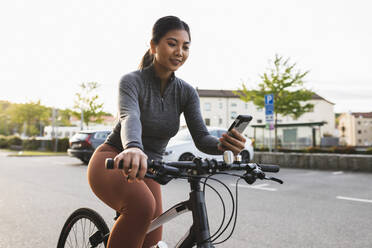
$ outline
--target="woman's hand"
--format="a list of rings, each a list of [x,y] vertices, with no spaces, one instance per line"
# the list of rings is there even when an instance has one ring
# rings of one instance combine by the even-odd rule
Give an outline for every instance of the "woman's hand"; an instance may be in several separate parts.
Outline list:
[[[236,155],[237,155],[245,148],[245,144],[246,140],[243,136],[243,135],[239,133],[236,129],[232,129],[231,133],[232,133],[234,137],[231,136],[226,133],[223,134],[221,138],[219,138],[220,143],[218,145],[218,150],[223,151],[229,150],[233,152],[235,156]]]
[[[140,149],[136,147],[131,147],[118,154],[114,159],[114,164],[117,169],[118,166],[120,161],[123,160],[123,173],[129,182],[133,182],[135,179],[140,180],[138,181],[143,180],[147,170],[147,155]]]

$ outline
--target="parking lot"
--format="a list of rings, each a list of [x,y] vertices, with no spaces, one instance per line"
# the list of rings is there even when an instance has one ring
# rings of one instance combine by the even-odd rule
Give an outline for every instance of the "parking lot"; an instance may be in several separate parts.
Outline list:
[[[326,171],[291,169],[282,169],[276,176],[285,181],[283,185],[262,181],[250,186],[242,182],[239,183],[238,221],[232,238],[218,247],[372,247],[372,174],[337,171]],[[111,228],[113,222],[114,212],[98,200],[91,192],[86,179],[86,166],[76,159],[69,157],[7,157],[4,153],[0,153],[0,247],[55,247],[60,230],[65,220],[71,212],[80,207],[91,207],[102,215]],[[169,207],[181,200],[186,200],[188,196],[188,187],[183,180],[176,180],[162,187],[164,207]],[[165,225],[164,239],[172,246],[186,230],[187,225],[191,223],[189,213]],[[207,190],[207,203],[211,229],[215,231],[221,220],[221,203],[212,191]],[[227,176],[220,176],[220,178],[231,190],[235,190],[235,179]],[[228,210],[231,202],[226,192],[222,191]],[[223,189],[218,184],[212,184],[218,189]]]

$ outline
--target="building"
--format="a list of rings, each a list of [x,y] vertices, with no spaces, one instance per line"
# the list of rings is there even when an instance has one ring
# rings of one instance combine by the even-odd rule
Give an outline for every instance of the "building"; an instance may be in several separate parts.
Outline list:
[[[70,121],[73,126],[47,126],[44,129],[44,134],[43,138],[47,139],[51,139],[55,137],[62,138],[70,138],[82,129],[80,128],[81,123],[80,119],[79,119],[75,117],[71,117]],[[84,123],[83,125],[83,130],[112,130],[114,126],[116,123],[116,117],[112,116],[103,116],[102,118],[103,120],[101,124],[94,123],[94,122],[90,123],[88,127],[86,127]]]
[[[215,90],[197,89],[200,98],[201,110],[206,125],[228,128],[238,114],[248,114],[254,117],[250,125],[265,125],[265,113],[264,109],[254,105],[252,102],[244,102],[230,90]],[[313,111],[304,114],[296,120],[289,116],[278,116],[278,124],[301,124],[302,127],[292,127],[281,130],[278,134],[278,139],[286,140],[285,133],[289,134],[297,140],[300,140],[307,145],[311,145],[311,141],[313,138],[313,129],[316,129],[317,133],[317,144],[319,144],[322,136],[335,136],[335,126],[334,103],[331,102],[316,94],[315,93],[310,101],[314,106]],[[246,130],[245,134],[249,137],[259,137],[258,140],[264,144],[266,143],[265,139],[268,139],[268,135],[264,135],[265,130],[261,130],[262,134],[254,134],[255,130],[251,127]],[[310,126],[310,123],[324,123],[324,126]],[[310,128],[306,128],[306,123],[309,123]]]
[[[365,112],[363,113],[359,112],[357,113],[345,113],[341,114],[338,118],[338,130],[340,134],[340,142],[346,145],[355,146],[372,146],[372,112]]]

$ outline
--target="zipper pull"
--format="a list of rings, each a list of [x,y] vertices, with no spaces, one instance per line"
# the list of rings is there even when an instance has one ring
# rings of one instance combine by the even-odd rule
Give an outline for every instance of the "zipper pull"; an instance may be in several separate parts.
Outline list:
[[[162,109],[163,112],[164,110],[164,99],[165,98],[161,97]]]

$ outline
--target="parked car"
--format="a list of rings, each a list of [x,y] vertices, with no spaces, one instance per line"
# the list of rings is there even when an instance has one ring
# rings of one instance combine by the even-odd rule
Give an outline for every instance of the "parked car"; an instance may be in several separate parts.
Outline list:
[[[111,131],[100,131],[87,130],[83,131],[80,131],[70,138],[69,143],[69,148],[67,152],[70,156],[75,157],[81,160],[84,164],[88,164],[91,157],[96,148],[104,142]]]
[[[163,155],[163,160],[167,162],[174,161],[191,161],[194,157],[209,158],[213,158],[218,160],[222,160],[222,155],[212,155],[206,154],[198,150],[195,145],[190,134],[189,130],[186,128],[179,131],[169,142],[167,146],[166,150]],[[245,149],[240,153],[244,161],[248,161],[253,160],[254,152],[251,139],[247,138],[246,139]],[[222,134],[227,132],[227,130],[222,128],[216,127],[207,127],[210,134],[218,138],[222,137]]]

